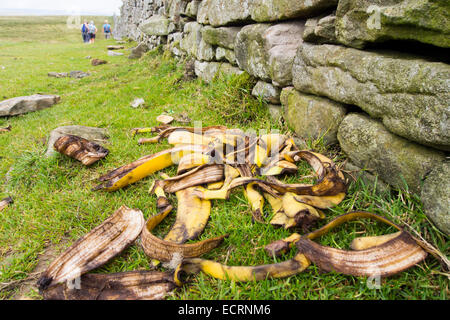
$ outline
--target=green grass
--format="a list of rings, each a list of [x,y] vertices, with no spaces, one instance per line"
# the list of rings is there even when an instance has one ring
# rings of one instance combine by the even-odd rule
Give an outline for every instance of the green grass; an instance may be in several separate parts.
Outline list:
[[[0,99],[39,93],[60,94],[62,99],[60,103],[49,109],[12,118],[0,118],[0,127],[12,125],[12,132],[0,134],[0,196],[12,195],[16,203],[0,212],[0,285],[12,284],[0,292],[0,299],[14,299],[20,291],[20,281],[32,276],[41,255],[49,246],[60,252],[100,223],[122,205],[141,209],[147,217],[155,213],[155,198],[147,193],[154,176],[114,193],[91,192],[96,178],[110,170],[141,157],[167,148],[168,144],[139,146],[130,133],[131,128],[157,125],[155,118],[163,112],[176,114],[186,111],[193,121],[202,121],[204,126],[220,124],[245,129],[286,129],[270,120],[264,105],[249,95],[251,79],[239,77],[216,81],[208,85],[198,80],[183,82],[183,65],[165,54],[154,52],[137,61],[121,57],[107,57],[106,46],[116,42],[99,39],[95,45],[83,45],[79,31],[67,29],[64,17],[38,17],[28,18],[0,17],[0,67]],[[448,299],[448,278],[444,275],[437,260],[430,256],[426,261],[396,276],[383,280],[379,290],[368,289],[365,278],[333,274],[322,274],[314,265],[299,275],[284,279],[245,283],[215,280],[203,274],[191,276],[189,284],[175,292],[171,299]],[[229,265],[255,265],[271,263],[292,257],[296,250],[277,260],[265,254],[263,247],[271,242],[288,236],[291,232],[252,222],[249,207],[241,190],[235,190],[229,201],[214,201],[210,221],[200,239],[227,234],[231,236],[218,248],[204,256]],[[427,221],[418,197],[406,191],[378,195],[373,188],[358,181],[350,186],[348,196],[340,206],[326,212],[327,220],[351,210],[366,210],[386,216],[397,222],[406,221],[443,252],[449,253],[448,239]],[[61,155],[49,159],[43,158],[48,134],[56,127],[75,124],[108,128],[110,156],[90,168]],[[365,221],[350,223],[321,238],[322,244],[346,249],[355,236],[383,234],[394,230],[378,223]],[[149,262],[138,244],[131,247],[113,261],[95,272],[118,272],[149,268]],[[80,80],[48,78],[47,72],[67,72],[74,70],[89,71],[91,76]],[[346,159],[337,149],[325,149],[320,143],[308,141],[310,145],[341,163]],[[162,237],[174,221],[174,213],[155,230]],[[129,103],[139,97],[145,98],[148,109],[132,109]],[[108,65],[92,67],[86,56],[108,60]],[[40,299],[38,292],[25,292],[31,298]],[[105,18],[97,17],[97,25]]]

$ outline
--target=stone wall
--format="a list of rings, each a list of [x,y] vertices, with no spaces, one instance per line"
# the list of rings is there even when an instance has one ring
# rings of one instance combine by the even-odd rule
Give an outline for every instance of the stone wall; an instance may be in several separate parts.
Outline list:
[[[351,166],[368,170],[390,185],[403,189],[406,183],[411,191],[422,195],[428,215],[444,232],[450,233],[449,193],[448,156],[450,149],[450,67],[447,63],[450,44],[450,2],[426,0],[203,0],[124,0],[121,15],[116,22],[115,37],[128,37],[146,44],[150,48],[163,44],[177,56],[189,56],[195,58],[195,71],[198,77],[210,82],[217,73],[237,74],[245,71],[259,80],[252,93],[267,101],[272,114],[281,114],[287,123],[301,138],[323,138],[326,144],[338,143],[351,161]]]

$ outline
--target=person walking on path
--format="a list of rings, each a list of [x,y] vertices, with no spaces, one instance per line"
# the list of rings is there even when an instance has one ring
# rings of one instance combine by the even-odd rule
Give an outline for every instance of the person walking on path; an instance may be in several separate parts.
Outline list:
[[[95,43],[96,33],[97,33],[97,29],[93,21],[91,21],[88,27],[88,28],[90,43]]]
[[[85,21],[82,26],[81,29],[83,41],[84,43],[88,43],[90,39],[89,40],[88,33],[88,25],[87,21]]]
[[[108,22],[108,20],[105,20],[105,22],[103,26],[103,30],[105,37],[105,39],[110,39],[111,37],[111,26]]]

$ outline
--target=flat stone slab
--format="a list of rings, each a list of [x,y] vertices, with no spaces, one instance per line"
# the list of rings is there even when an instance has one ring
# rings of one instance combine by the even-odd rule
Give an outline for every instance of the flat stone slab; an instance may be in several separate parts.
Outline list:
[[[71,71],[69,74],[70,77],[73,78],[79,79],[90,76],[90,73],[85,72],[81,71]]]
[[[240,68],[234,67],[229,63],[209,62],[205,62],[195,61],[195,74],[200,78],[206,82],[211,82],[216,76],[225,75],[239,75],[245,72],[239,69]]]
[[[140,44],[131,50],[131,53],[128,58],[131,59],[140,59],[144,53],[145,53],[149,50],[148,46],[144,43],[140,43]]]
[[[258,81],[252,91],[252,95],[258,98],[260,97],[263,100],[271,104],[281,104],[280,99],[280,95],[281,91],[280,88],[274,86],[270,83],[269,83],[262,81]]]
[[[240,24],[251,21],[251,17],[249,0],[208,0],[207,11],[207,15],[209,23],[213,26],[223,26],[231,24]]]
[[[90,76],[90,73],[85,72],[81,71],[71,71],[70,73],[64,72],[63,73],[53,72],[48,73],[49,78],[50,77],[61,78],[69,77],[79,79]]]
[[[307,20],[305,26],[303,37],[303,41],[311,42],[319,44],[326,44],[324,43],[333,44],[339,44],[336,38],[335,29],[335,23],[336,17],[334,13],[330,15],[312,18]]]
[[[164,36],[169,34],[169,28],[170,20],[167,18],[161,15],[153,15],[148,19],[142,22],[139,27],[140,30],[147,35],[160,36]]]
[[[65,72],[49,72],[48,75],[49,77],[60,78],[64,78],[69,76],[69,73]]]
[[[204,40],[211,45],[218,46],[229,49],[234,49],[235,45],[235,42],[237,35],[242,28],[243,27],[224,27],[214,28],[210,26],[205,26],[202,30],[202,35]]]
[[[60,96],[54,95],[45,95],[35,94],[37,95],[18,97],[10,99],[0,102],[0,117],[10,116],[14,116],[31,112],[33,112],[48,108],[52,106],[60,101]]]
[[[333,144],[337,142],[337,135],[338,129],[347,112],[345,105],[326,98],[313,95],[306,94],[299,92],[293,88],[284,88],[281,94],[281,100],[283,105],[284,117],[289,127],[293,129],[297,135],[303,138],[312,140],[323,139],[325,144]]]
[[[125,48],[124,46],[120,45],[111,45],[106,48],[109,50],[121,50]]]
[[[123,56],[124,54],[124,53],[112,51],[108,51],[108,56]]]
[[[181,48],[190,55],[194,57],[198,60],[205,61],[210,61],[214,60],[215,56],[215,50],[213,46],[205,42],[202,36],[202,32],[203,26],[196,22],[188,22],[184,27],[184,36],[180,44]]]
[[[227,61],[233,65],[237,65],[236,57],[235,54],[234,50],[219,47],[216,48],[216,53],[215,57],[217,61]]]
[[[337,6],[338,0],[259,0],[203,0],[197,18],[199,23],[208,24],[215,26],[240,25],[251,22],[270,22],[286,20],[297,18],[309,18],[317,15]]]
[[[304,28],[304,21],[298,21],[296,22],[287,22],[275,24],[254,24],[245,26],[238,34],[235,43],[235,52],[237,62],[240,68],[246,71],[251,75],[267,82],[272,81],[274,85],[281,87],[292,85],[292,67],[297,50],[303,41],[302,37]]]
[[[345,45],[358,48],[362,48],[369,43],[386,41],[391,40],[413,40],[446,48],[450,48],[450,27],[449,18],[450,6],[448,1],[424,0],[398,0],[394,1],[388,0],[340,0],[336,15],[336,34],[339,41]]]
[[[202,1],[197,0],[193,0],[187,4],[186,8],[182,14],[184,14],[184,15],[194,19],[196,18],[199,7]]]
[[[300,1],[284,0],[248,0],[250,4],[250,11],[252,19],[258,22],[267,22],[283,20],[295,18],[308,18],[319,14],[331,8],[335,8],[338,4],[338,0],[304,0]]]
[[[77,125],[73,125],[71,126],[65,126],[59,127],[53,130],[50,134],[49,139],[47,145],[47,150],[45,156],[49,157],[53,155],[58,154],[54,147],[55,142],[61,137],[67,135],[71,135],[78,136],[87,140],[100,144],[105,143],[108,138],[107,134],[107,130],[103,128],[89,127]]]
[[[432,172],[428,175],[424,183],[421,195],[421,199],[424,206],[425,214],[434,222],[437,227],[449,236],[450,234],[450,161],[445,161],[435,167]]]
[[[425,147],[419,144],[409,141],[390,132],[385,128],[381,122],[371,118],[365,114],[351,113],[346,116],[339,127],[338,134],[338,138],[341,148],[350,159],[352,163],[361,168],[370,170],[379,175],[381,179],[391,185],[401,189],[405,187],[404,181],[408,184],[409,190],[419,195],[423,179],[438,165],[445,160],[445,154],[437,150]]]
[[[366,51],[334,45],[315,45],[303,42],[297,53],[292,70],[294,86],[298,91],[326,97],[339,102],[360,107],[372,117],[381,119],[384,125],[389,131],[405,138],[427,146],[444,150],[450,150],[450,109],[448,103],[450,99],[450,65],[440,62],[429,61],[412,55],[381,51]]]

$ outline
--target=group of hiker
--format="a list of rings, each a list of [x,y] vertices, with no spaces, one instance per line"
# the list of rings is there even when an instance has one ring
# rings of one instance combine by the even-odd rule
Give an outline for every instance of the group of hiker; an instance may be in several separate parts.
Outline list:
[[[86,20],[81,27],[82,36],[84,43],[95,43],[96,35],[98,30],[93,21],[92,20],[89,24]],[[105,39],[110,39],[112,34],[111,30],[111,26],[108,22],[108,20],[105,20],[104,24],[102,29],[105,37]]]

